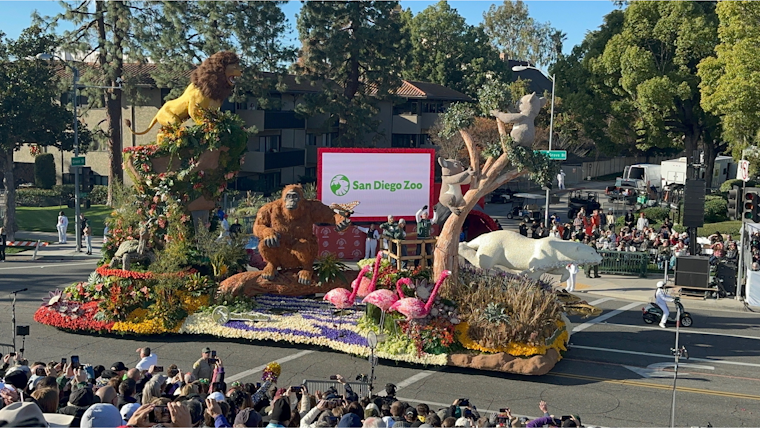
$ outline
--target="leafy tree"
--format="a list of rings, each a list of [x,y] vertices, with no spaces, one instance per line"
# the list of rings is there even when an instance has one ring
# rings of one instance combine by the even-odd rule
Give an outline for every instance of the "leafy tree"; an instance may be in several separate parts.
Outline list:
[[[490,79],[505,81],[511,76],[506,62],[500,59],[498,51],[489,44],[489,39],[483,28],[466,24],[465,19],[445,1],[441,1],[413,16],[410,10],[403,12],[403,19],[409,43],[409,54],[403,70],[403,78],[411,80],[419,80],[436,83],[459,91],[474,97],[479,89]]]
[[[131,26],[134,21],[134,14],[140,11],[132,1],[101,1],[79,0],[70,3],[60,2],[64,11],[53,17],[36,17],[36,22],[43,22],[55,28],[62,20],[74,25],[74,29],[63,32],[62,51],[77,53],[84,58],[93,58],[97,67],[81,67],[83,85],[107,87],[112,88],[86,88],[81,91],[90,99],[89,108],[105,107],[106,117],[106,129],[98,132],[101,138],[106,140],[109,157],[109,176],[108,199],[109,206],[113,201],[113,191],[115,183],[123,181],[122,156],[122,89],[116,89],[127,77],[124,72],[124,58],[138,60],[142,58],[142,51],[135,41]]]
[[[286,64],[294,61],[296,50],[282,44],[282,36],[288,28],[286,18],[280,7],[283,2],[213,1],[185,2],[164,1],[147,4],[139,14],[136,29],[137,37],[151,59],[156,65],[156,71],[152,75],[158,86],[172,89],[166,99],[176,98],[182,93],[189,82],[188,72],[208,57],[219,51],[228,50],[236,52],[240,57],[244,75],[236,84],[236,92],[231,98],[236,101],[246,101],[248,95],[252,94],[259,99],[260,105],[266,106],[268,92],[275,88]]]
[[[733,150],[735,156],[739,156],[742,149],[746,148],[748,143],[757,144],[760,140],[760,62],[760,4],[747,1],[719,2],[715,9],[719,18],[718,35],[720,42],[715,50],[715,55],[703,59],[698,67],[698,74],[701,79],[701,105],[708,112],[719,116],[722,124],[723,136]]]
[[[362,145],[365,135],[377,130],[377,121],[372,118],[378,111],[378,100],[389,98],[401,86],[399,52],[403,52],[402,45],[402,31],[397,1],[336,2],[328,1],[310,1],[304,3],[297,20],[301,48],[299,60],[294,67],[300,79],[309,81],[315,85],[321,85],[321,92],[304,96],[304,103],[298,105],[296,111],[307,116],[326,113],[328,124],[338,122],[338,144],[344,146]]]
[[[24,30],[17,40],[8,39],[0,31],[0,167],[3,173],[6,193],[4,226],[9,239],[13,241],[17,226],[15,220],[15,181],[13,171],[13,153],[25,143],[33,143],[44,146],[51,146],[70,151],[73,147],[73,119],[72,112],[58,102],[66,85],[61,83],[55,73],[60,69],[56,65],[34,58],[38,53],[51,52],[58,46],[58,41],[54,36],[45,33],[38,27],[31,27]],[[89,146],[92,136],[85,126],[80,125],[79,142],[82,149]]]
[[[523,60],[535,64],[550,65],[562,56],[563,43],[566,39],[566,34],[554,28],[548,23],[537,22],[529,16],[528,7],[522,0],[513,1],[505,0],[501,6],[491,5],[488,11],[483,14],[483,26],[486,33],[495,47],[504,55],[505,59]]]
[[[550,70],[556,77],[556,96],[562,99],[563,109],[555,112],[555,128],[562,138],[594,144],[598,152],[606,154],[633,152],[637,151],[635,130],[631,126],[633,119],[631,110],[622,108],[623,97],[614,93],[612,89],[604,83],[605,76],[595,73],[592,69],[592,62],[602,55],[608,41],[623,30],[624,14],[622,10],[615,10],[604,17],[604,22],[599,29],[588,33],[581,44],[575,46],[570,54],[559,59]]]
[[[56,182],[55,171],[55,161],[52,153],[42,153],[35,156],[34,169],[35,186],[44,189],[52,189]]]
[[[632,2],[625,11],[622,32],[611,37],[601,57],[592,61],[592,71],[605,77],[605,82],[623,101],[612,106],[620,112],[632,112],[638,137],[638,147],[643,150],[654,147],[660,148],[683,147],[690,158],[700,144],[705,145],[708,184],[712,174],[712,161],[717,149],[712,143],[719,140],[716,117],[703,111],[700,105],[699,78],[697,74],[697,66],[701,60],[713,54],[714,48],[717,43],[717,17],[714,3],[704,2]]]

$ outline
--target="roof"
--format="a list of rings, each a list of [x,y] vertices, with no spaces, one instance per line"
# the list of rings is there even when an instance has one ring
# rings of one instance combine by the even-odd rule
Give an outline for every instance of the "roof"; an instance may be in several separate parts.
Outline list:
[[[396,95],[407,98],[436,99],[456,101],[473,101],[472,98],[460,92],[442,85],[427,82],[411,81],[404,80],[401,87],[396,91]]]
[[[396,92],[397,96],[408,98],[459,101],[474,101],[470,97],[460,92],[438,84],[433,83],[403,80],[402,85]],[[156,83],[151,74],[156,71],[157,67],[155,63],[124,63],[124,75],[137,77],[137,84],[156,86]],[[296,75],[286,73],[283,77],[283,82],[286,86],[285,93],[315,93],[320,91],[324,84],[317,82],[313,84],[307,79],[303,79],[299,82]],[[98,64],[80,62],[75,66],[81,69],[86,68],[99,68]],[[69,76],[69,69],[62,68],[57,72],[61,76]],[[265,72],[263,76],[269,78],[275,77],[275,73]],[[192,69],[182,73],[184,77],[189,77]]]

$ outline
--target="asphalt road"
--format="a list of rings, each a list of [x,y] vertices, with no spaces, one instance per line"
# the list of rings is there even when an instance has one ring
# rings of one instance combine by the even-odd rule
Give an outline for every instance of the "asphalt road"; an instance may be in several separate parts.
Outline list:
[[[663,371],[662,364],[674,361],[669,351],[674,345],[675,331],[644,325],[641,319],[641,304],[588,294],[586,300],[605,309],[601,317],[586,320],[572,319],[576,329],[565,357],[548,376],[533,377],[447,368],[427,368],[384,362],[376,369],[377,384],[397,383],[401,398],[442,407],[461,397],[469,398],[479,409],[494,411],[509,406],[516,414],[539,417],[538,400],[547,400],[553,415],[580,414],[586,426],[668,426],[673,382],[672,372]],[[31,325],[31,334],[25,342],[26,356],[31,360],[51,361],[78,354],[82,362],[107,365],[117,361],[132,365],[137,362],[136,348],[147,345],[154,349],[163,365],[173,362],[188,371],[204,346],[211,346],[224,361],[228,380],[258,381],[261,366],[277,358],[283,361],[282,385],[301,383],[305,379],[327,380],[335,372],[350,378],[369,371],[369,364],[363,359],[310,347],[265,343],[238,342],[207,337],[185,337],[169,336],[143,339],[115,336],[94,336],[67,333],[33,322],[32,315],[49,291],[86,278],[95,262],[27,262],[0,263],[0,342],[11,343],[11,308],[9,292],[20,288],[30,288],[19,296],[16,309],[19,324]],[[700,366],[679,369],[676,425],[685,426],[757,426],[760,403],[760,330],[756,314],[692,310],[695,326],[682,330],[679,342],[688,349],[691,358],[688,363]]]

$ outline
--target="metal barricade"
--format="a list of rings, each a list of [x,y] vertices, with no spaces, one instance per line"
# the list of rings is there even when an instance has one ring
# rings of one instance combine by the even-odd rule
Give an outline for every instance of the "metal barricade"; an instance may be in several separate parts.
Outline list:
[[[312,380],[304,379],[302,384],[306,386],[310,394],[312,394],[316,391],[324,392],[331,387],[335,388],[339,395],[345,394],[345,390],[344,385],[337,381],[333,380]],[[370,392],[370,387],[369,383],[359,382],[346,382],[359,397],[369,396]]]
[[[641,277],[646,277],[648,268],[649,256],[649,252],[624,252],[603,250],[598,252],[602,257],[602,261],[599,267],[600,273],[610,274],[631,275],[637,275]]]

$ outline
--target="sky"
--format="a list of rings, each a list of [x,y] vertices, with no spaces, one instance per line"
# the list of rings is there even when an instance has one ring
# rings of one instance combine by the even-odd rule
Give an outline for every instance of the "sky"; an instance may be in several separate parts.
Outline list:
[[[581,43],[587,32],[597,29],[603,22],[603,17],[616,8],[611,0],[600,0],[598,1],[526,1],[530,16],[539,22],[548,23],[567,34],[567,39],[563,47],[564,53],[570,53],[574,46]],[[31,23],[31,13],[36,10],[43,15],[54,15],[62,10],[57,1],[0,1],[0,31],[4,32],[8,37],[15,38]],[[485,1],[449,1],[450,6],[456,9],[466,20],[468,24],[475,25],[481,23],[483,13],[493,4],[499,4],[503,2]],[[286,39],[296,41],[297,37],[295,22],[296,16],[301,6],[301,1],[290,1],[283,8],[290,22],[290,35]],[[415,14],[437,2],[431,1],[401,1],[401,6],[405,9],[410,8]]]

